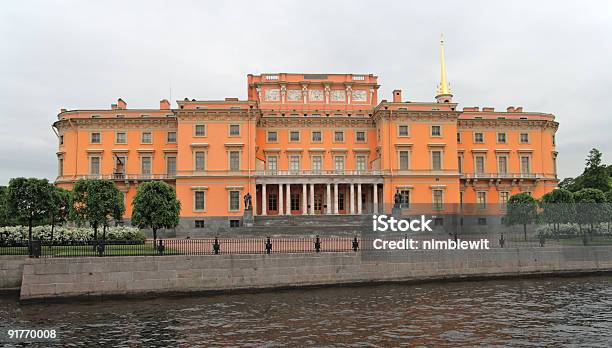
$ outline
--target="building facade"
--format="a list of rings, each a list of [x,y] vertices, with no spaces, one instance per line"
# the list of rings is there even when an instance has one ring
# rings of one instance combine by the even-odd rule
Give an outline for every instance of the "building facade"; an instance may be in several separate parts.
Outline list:
[[[131,203],[139,183],[151,180],[163,180],[174,186],[182,205],[180,229],[191,230],[241,226],[244,210],[243,195],[252,194],[255,215],[367,214],[390,211],[397,191],[401,194],[402,209],[408,210],[421,204],[435,208],[450,204],[502,204],[513,194],[526,191],[537,197],[555,188],[557,183],[555,137],[558,126],[552,114],[525,111],[520,107],[509,107],[503,112],[491,108],[465,107],[459,111],[446,80],[443,45],[441,47],[441,79],[434,102],[416,102],[403,100],[400,90],[394,90],[391,100],[378,101],[378,77],[371,74],[295,74],[283,73],[248,75],[248,100],[230,98],[220,101],[180,100],[176,109],[166,100],[162,100],[158,109],[129,109],[122,99],[105,110],[62,110],[53,126],[59,138],[57,185],[69,188],[80,178],[103,178],[113,180],[126,197],[126,218],[131,217]]]

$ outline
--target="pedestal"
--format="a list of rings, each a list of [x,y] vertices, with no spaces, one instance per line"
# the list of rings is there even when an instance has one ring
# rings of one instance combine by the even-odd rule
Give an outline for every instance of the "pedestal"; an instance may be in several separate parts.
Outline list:
[[[392,209],[392,216],[397,216],[401,215],[401,209],[400,205],[396,204],[395,204]]]
[[[254,219],[252,207],[245,209],[243,215],[243,225],[246,227],[252,227],[254,224]]]

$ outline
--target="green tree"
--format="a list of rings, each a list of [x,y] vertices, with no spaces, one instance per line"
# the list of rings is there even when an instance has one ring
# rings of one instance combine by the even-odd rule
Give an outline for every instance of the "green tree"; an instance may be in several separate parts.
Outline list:
[[[607,218],[607,229],[609,234],[612,220],[612,190],[611,190],[607,192],[606,191],[605,196],[607,208],[607,213],[608,211]]]
[[[5,186],[0,186],[0,226],[4,226],[9,225],[9,216],[8,209],[9,211],[8,202],[8,188]]]
[[[51,226],[51,233],[50,238],[53,242],[54,230],[56,224],[61,224],[67,221],[69,217],[72,204],[72,194],[68,191],[62,188],[51,185],[51,201],[49,213],[49,217]]]
[[[586,166],[581,179],[581,185],[580,189],[585,188],[589,188],[601,190],[602,192],[606,192],[610,190],[610,179],[607,167],[601,163],[602,152],[594,148],[590,151],[586,161]]]
[[[173,187],[161,181],[153,181],[139,185],[137,189],[136,195],[133,201],[132,224],[141,228],[151,228],[153,232],[154,242],[156,239],[158,230],[162,228],[173,228],[177,226],[179,222],[179,216],[181,207],[179,202],[176,197],[176,193]]]
[[[73,213],[77,221],[88,222],[94,231],[94,240],[98,239],[97,231],[99,227],[103,227],[105,231],[110,219],[117,216],[118,212],[125,208],[118,207],[123,201],[121,192],[116,187],[113,182],[109,180],[91,179],[78,179],[73,188]]]
[[[557,234],[559,224],[573,222],[575,218],[575,211],[574,198],[572,192],[564,189],[556,189],[542,196],[540,202],[540,206],[542,209],[541,217],[544,222],[549,223],[553,225],[553,229]]]
[[[14,178],[10,180],[8,190],[9,214],[15,218],[20,223],[28,224],[28,239],[31,244],[32,239],[32,228],[35,223],[48,217],[51,206],[51,186],[47,179],[27,178]]]
[[[609,213],[607,210],[606,198],[605,194],[601,190],[590,188],[585,188],[573,194],[576,205],[576,220],[579,224],[579,228],[586,243],[586,234],[582,229],[582,225],[590,225],[589,234],[592,232],[594,224],[603,222],[607,220],[607,216]]]
[[[537,202],[529,193],[520,193],[510,197],[508,201],[505,219],[505,223],[508,225],[522,225],[524,233],[524,240],[527,241],[527,225],[535,221],[537,214]]]

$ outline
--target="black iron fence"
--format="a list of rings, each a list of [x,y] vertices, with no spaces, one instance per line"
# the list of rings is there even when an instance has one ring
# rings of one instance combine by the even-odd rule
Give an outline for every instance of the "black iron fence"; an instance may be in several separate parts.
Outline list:
[[[78,257],[133,256],[191,255],[240,254],[308,253],[329,252],[352,252],[376,250],[374,241],[378,239],[389,240],[413,239],[421,245],[427,241],[469,241],[488,240],[488,248],[497,248],[550,247],[592,245],[612,245],[612,235],[585,235],[580,237],[575,235],[559,235],[548,237],[531,235],[526,238],[518,234],[473,234],[467,235],[437,234],[433,235],[423,234],[420,235],[397,235],[384,237],[379,235],[365,236],[340,237],[253,237],[185,239],[164,239],[140,241],[95,241],[55,242],[34,240],[30,243],[26,241],[0,242],[0,255],[21,255],[33,257]]]

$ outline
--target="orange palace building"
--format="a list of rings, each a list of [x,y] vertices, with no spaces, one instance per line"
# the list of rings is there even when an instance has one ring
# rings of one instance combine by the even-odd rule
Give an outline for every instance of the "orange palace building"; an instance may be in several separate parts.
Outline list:
[[[501,112],[491,108],[465,107],[459,111],[446,80],[443,45],[441,47],[441,79],[434,102],[404,101],[399,90],[393,91],[392,101],[378,101],[378,78],[371,74],[295,74],[283,73],[248,75],[248,99],[233,98],[217,101],[181,100],[175,110],[167,100],[162,100],[158,109],[129,109],[122,99],[105,110],[62,110],[53,126],[59,138],[57,185],[69,188],[80,178],[101,178],[113,180],[126,197],[126,220],[131,216],[131,204],[139,184],[151,180],[162,180],[174,186],[182,205],[180,229],[184,232],[242,226],[244,209],[243,196],[249,192],[253,197],[254,215],[371,214],[375,212],[390,212],[396,191],[401,193],[403,209],[422,203],[435,206],[446,204],[483,204],[504,203],[513,193],[528,192],[538,198],[557,185],[555,135],[558,125],[552,114],[525,111],[520,107],[510,107]]]

